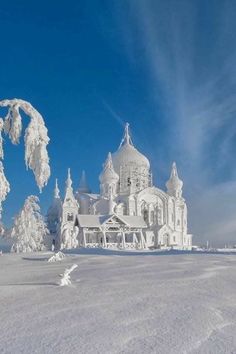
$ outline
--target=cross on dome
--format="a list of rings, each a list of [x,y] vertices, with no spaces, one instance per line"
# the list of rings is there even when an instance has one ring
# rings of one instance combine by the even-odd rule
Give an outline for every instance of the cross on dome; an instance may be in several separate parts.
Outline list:
[[[120,171],[125,168],[126,169],[132,166],[133,169],[140,168],[145,169],[147,174],[149,174],[150,164],[147,158],[137,150],[134,146],[130,135],[129,124],[130,123],[126,123],[124,133],[124,135],[121,141],[120,145],[118,149],[115,153],[112,154],[112,160],[115,172],[116,171],[120,176]]]
[[[66,186],[67,188],[71,188],[72,186],[72,181],[70,172],[70,168],[68,168],[68,174],[66,182]]]
[[[134,146],[133,145],[133,144],[130,134],[129,123],[126,123],[125,126],[124,135],[121,141],[119,148],[121,148],[121,146],[126,145],[126,144]]]
[[[177,166],[176,167],[176,162],[173,162],[171,172],[171,177],[175,177],[174,176],[178,177]]]

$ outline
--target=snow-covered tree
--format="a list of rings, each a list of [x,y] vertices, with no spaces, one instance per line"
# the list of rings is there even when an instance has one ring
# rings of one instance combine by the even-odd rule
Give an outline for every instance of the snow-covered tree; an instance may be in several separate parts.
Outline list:
[[[50,175],[49,156],[48,158],[47,147],[49,140],[46,127],[42,116],[29,102],[19,99],[14,99],[10,100],[0,100],[0,107],[7,107],[8,111],[5,118],[0,118],[0,213],[2,208],[2,203],[6,198],[10,190],[10,186],[5,176],[2,162],[4,155],[2,132],[4,132],[10,139],[13,144],[17,144],[19,143],[22,131],[22,119],[20,114],[20,110],[26,114],[30,119],[29,124],[25,131],[24,142],[25,140],[25,159],[26,167],[32,169],[35,176],[36,182],[40,190],[46,185]]]
[[[29,252],[40,251],[45,249],[45,240],[48,233],[47,227],[43,217],[40,212],[40,207],[38,203],[39,201],[38,197],[34,196],[29,196],[26,200],[22,209],[16,217],[15,217],[13,226],[9,233],[9,235],[13,240],[12,252]]]
[[[65,227],[61,232],[60,240],[61,240],[60,248],[63,249],[68,249],[77,248],[79,243],[78,240],[79,229],[77,226],[73,226],[75,227],[72,229]]]

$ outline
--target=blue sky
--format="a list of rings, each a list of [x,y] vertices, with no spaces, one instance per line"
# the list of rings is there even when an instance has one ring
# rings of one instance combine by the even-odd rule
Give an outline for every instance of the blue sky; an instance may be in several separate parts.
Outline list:
[[[173,159],[177,162],[179,173],[184,182],[184,193],[189,205],[189,226],[199,242],[209,240],[216,243],[233,242],[236,238],[236,183],[235,150],[236,122],[235,118],[236,94],[236,53],[235,32],[236,3],[232,1],[157,1],[146,0],[104,1],[0,1],[0,24],[1,42],[0,75],[0,98],[20,98],[30,101],[44,117],[51,140],[49,151],[53,176],[40,197],[43,211],[47,209],[51,199],[55,177],[58,177],[60,186],[63,192],[67,167],[71,167],[74,184],[76,189],[82,169],[86,170],[89,182],[94,191],[98,190],[98,175],[108,152],[116,150],[123,133],[123,122],[130,122],[134,144],[150,159],[156,184],[163,189]],[[11,185],[11,192],[4,206],[3,218],[8,223],[13,215],[18,211],[28,194],[38,194],[32,173],[25,171],[23,144],[16,147],[5,141],[5,170]]]

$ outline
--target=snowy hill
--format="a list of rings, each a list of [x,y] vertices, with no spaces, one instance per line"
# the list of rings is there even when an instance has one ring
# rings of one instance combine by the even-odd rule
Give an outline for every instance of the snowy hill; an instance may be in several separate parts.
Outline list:
[[[51,253],[18,255],[14,254],[3,254],[0,258],[0,312],[1,316],[0,329],[0,343],[1,353],[146,353],[210,353],[219,354],[236,352],[236,284],[235,277],[236,255],[208,254],[165,254],[135,253],[127,255],[122,252],[102,252],[96,255],[95,250],[87,250],[77,254],[68,254],[61,262],[47,263]],[[58,287],[59,274],[73,264],[79,264],[72,274],[72,287]]]

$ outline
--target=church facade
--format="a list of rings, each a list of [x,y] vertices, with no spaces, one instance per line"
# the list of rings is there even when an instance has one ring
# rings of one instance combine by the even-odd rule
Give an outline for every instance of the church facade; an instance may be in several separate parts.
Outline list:
[[[187,206],[182,194],[183,183],[178,176],[176,164],[172,165],[170,177],[166,184],[167,190],[162,190],[153,185],[152,176],[149,160],[135,148],[131,139],[128,122],[127,122],[123,138],[117,151],[113,154],[109,153],[99,177],[100,185],[100,194],[92,193],[86,181],[85,173],[83,172],[78,190],[74,193],[72,186],[71,174],[69,169],[66,184],[65,197],[61,199],[56,181],[53,202],[47,213],[48,227],[55,240],[57,248],[98,247],[128,249],[141,249],[170,248],[184,250],[192,250],[192,235],[188,233],[187,222]]]

